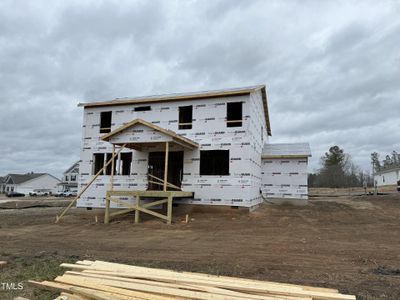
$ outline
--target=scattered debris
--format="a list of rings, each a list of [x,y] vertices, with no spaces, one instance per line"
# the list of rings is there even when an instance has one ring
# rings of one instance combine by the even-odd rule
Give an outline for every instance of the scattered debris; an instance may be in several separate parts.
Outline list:
[[[7,261],[0,261],[0,268],[6,265],[7,265]]]
[[[400,276],[400,268],[394,268],[386,266],[379,266],[378,268],[374,269],[374,273],[376,274],[383,275]]]
[[[101,261],[91,261],[86,260],[71,264],[63,263],[61,266],[73,270],[65,272],[62,276],[55,278],[54,282],[48,281],[29,281],[30,283],[45,289],[58,290],[62,293],[57,300],[66,299],[150,299],[159,300],[178,299],[228,300],[251,299],[262,299],[267,300],[287,298],[294,299],[356,300],[355,296],[341,294],[335,289],[305,286],[223,276],[218,276],[200,273],[179,272],[163,269],[148,268]]]

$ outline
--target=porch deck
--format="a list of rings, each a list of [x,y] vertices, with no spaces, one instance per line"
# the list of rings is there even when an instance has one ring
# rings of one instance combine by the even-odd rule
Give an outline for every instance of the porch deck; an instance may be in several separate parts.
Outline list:
[[[178,198],[193,197],[194,193],[193,192],[179,191],[171,191],[151,190],[147,191],[139,190],[109,190],[106,194],[106,205],[104,223],[108,224],[111,218],[123,214],[135,211],[135,223],[139,223],[140,219],[140,212],[149,214],[167,221],[167,224],[171,224],[172,220],[172,204],[174,198]],[[167,216],[149,209],[150,208],[167,202]],[[116,212],[110,213],[110,201],[127,207]],[[127,196],[136,198],[134,204],[115,198],[115,197]],[[162,199],[141,204],[141,197],[161,198]]]
[[[192,197],[195,193],[182,191],[181,190],[180,184],[176,185],[168,181],[168,170],[170,145],[181,148],[192,150],[200,146],[196,142],[181,136],[170,130],[165,129],[140,119],[136,119],[128,123],[101,137],[102,140],[110,142],[113,147],[111,158],[103,165],[86,185],[62,212],[60,216],[56,216],[56,224],[61,219],[72,206],[91,185],[95,181],[97,177],[103,174],[108,166],[111,165],[111,169],[109,189],[106,193],[106,203],[104,221],[105,224],[109,224],[110,218],[133,211],[135,211],[135,223],[139,223],[140,212],[146,213],[165,220],[168,224],[172,224],[172,206],[173,198],[184,197]],[[114,190],[114,185],[113,178],[115,174],[115,160],[124,148],[134,149],[138,151],[146,151],[146,147],[157,145],[161,146],[165,144],[164,161],[162,172],[163,178],[158,177],[148,172],[148,182],[151,188],[154,186],[162,186],[162,190]],[[144,135],[142,131],[138,132],[130,131],[134,126],[144,126],[151,129],[153,134],[149,136]],[[167,203],[167,216],[149,209],[148,208]],[[110,202],[118,203],[126,209],[122,208],[116,212],[110,213]],[[135,198],[134,204],[116,198],[117,197],[126,196]],[[141,197],[162,198],[152,202],[141,203]],[[154,138],[154,133],[158,133],[157,142]],[[135,136],[137,140],[131,140]],[[116,152],[116,146],[120,148]],[[181,170],[177,170],[179,175]]]

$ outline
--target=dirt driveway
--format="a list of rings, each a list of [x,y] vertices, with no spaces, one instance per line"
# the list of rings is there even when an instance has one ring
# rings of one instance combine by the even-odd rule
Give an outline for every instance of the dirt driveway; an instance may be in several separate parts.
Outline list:
[[[216,213],[199,209],[190,214],[192,221],[187,224],[181,222],[185,215],[181,208],[175,209],[175,223],[169,226],[156,219],[147,219],[141,224],[133,225],[133,216],[128,216],[106,225],[94,222],[94,215],[98,214],[100,219],[102,211],[75,209],[59,224],[53,224],[55,216],[61,208],[0,209],[0,259],[9,261],[8,267],[0,269],[0,281],[23,281],[29,278],[41,279],[52,278],[62,271],[57,266],[59,262],[81,259],[104,260],[191,271],[197,271],[309,285],[339,288],[341,292],[357,295],[358,299],[400,299],[400,195],[376,196],[325,198],[311,200],[309,206],[299,207],[284,205],[266,205],[250,214],[231,209]],[[22,291],[0,291],[0,298],[11,299],[12,295],[24,295],[33,299],[43,299],[51,296],[25,285]]]

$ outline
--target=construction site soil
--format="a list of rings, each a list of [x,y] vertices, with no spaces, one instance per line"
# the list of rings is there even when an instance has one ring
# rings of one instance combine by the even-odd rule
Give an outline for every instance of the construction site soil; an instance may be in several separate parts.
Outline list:
[[[21,209],[0,209],[0,259],[9,263],[0,270],[0,282],[23,282],[25,289],[16,291],[0,290],[0,299],[10,299],[17,294],[33,299],[44,299],[51,296],[44,294],[24,282],[28,279],[45,280],[65,271],[57,268],[59,263],[75,261],[79,259],[104,260],[146,266],[233,276],[315,286],[338,288],[342,293],[355,294],[358,299],[400,299],[400,194],[391,194],[382,196],[320,197],[314,198],[305,206],[265,204],[252,213],[230,208],[216,210],[198,207],[190,212],[189,223],[184,223],[187,208],[174,208],[174,225],[167,225],[160,220],[144,216],[141,224],[133,225],[133,215],[128,215],[112,221],[109,225],[101,224],[103,210],[72,209],[58,224],[54,224],[55,216],[60,213],[61,207],[40,207]],[[95,214],[99,222],[95,223]]]

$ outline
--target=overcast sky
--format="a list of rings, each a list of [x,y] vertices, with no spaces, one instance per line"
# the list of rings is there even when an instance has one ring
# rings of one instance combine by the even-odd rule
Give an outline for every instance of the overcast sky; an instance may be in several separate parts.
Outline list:
[[[0,175],[15,172],[49,172],[58,177],[79,157],[82,119],[82,109],[76,103],[92,100],[245,86],[257,84],[267,84],[272,130],[271,142],[310,142],[313,154],[310,170],[318,168],[319,157],[332,145],[337,144],[353,157],[354,162],[366,170],[370,170],[370,152],[377,151],[383,155],[394,150],[400,151],[400,1],[239,1],[235,0],[169,1],[28,1],[0,0]]]

